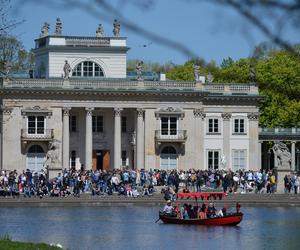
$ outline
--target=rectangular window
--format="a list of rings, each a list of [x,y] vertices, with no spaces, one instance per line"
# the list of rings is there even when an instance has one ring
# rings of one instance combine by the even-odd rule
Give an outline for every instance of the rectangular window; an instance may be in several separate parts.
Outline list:
[[[243,119],[234,119],[234,133],[245,133],[245,120]]]
[[[43,116],[28,116],[27,121],[27,128],[28,134],[44,134],[45,132],[45,117]]]
[[[122,116],[121,121],[121,129],[122,133],[126,133],[127,131],[127,120],[125,116]]]
[[[246,150],[233,150],[232,155],[232,160],[233,170],[236,171],[240,169],[246,169]]]
[[[74,150],[72,151],[71,152],[71,167],[74,168],[76,167],[76,151]]]
[[[93,116],[92,119],[92,131],[95,132],[103,132],[103,116]]]
[[[70,131],[72,132],[76,132],[77,130],[77,117],[75,116],[70,116]]]
[[[122,156],[121,154],[122,162],[122,166],[126,166],[126,162],[127,158],[126,150],[122,150],[122,154],[121,152]]]
[[[209,120],[208,118],[208,133],[219,133],[219,119],[215,118],[212,119],[211,117]]]
[[[177,117],[161,117],[161,135],[177,135]]]
[[[208,152],[208,168],[211,169],[219,169],[219,151],[215,150],[211,150],[209,151]]]

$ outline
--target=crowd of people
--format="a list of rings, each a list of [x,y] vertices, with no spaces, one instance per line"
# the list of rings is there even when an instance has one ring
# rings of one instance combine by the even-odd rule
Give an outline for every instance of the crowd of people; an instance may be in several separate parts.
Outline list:
[[[25,197],[38,196],[42,199],[44,196],[57,197],[64,197],[72,195],[78,197],[83,193],[88,193],[94,196],[99,195],[110,195],[117,194],[135,198],[139,196],[151,196],[154,191],[154,184],[149,177],[149,173],[143,170],[139,171],[133,170],[121,170],[105,171],[97,170],[93,171],[89,170],[85,171],[84,169],[78,170],[73,169],[69,170],[65,169],[62,173],[58,173],[57,177],[50,179],[46,178],[46,174],[45,171],[33,172],[28,169],[20,174],[18,174],[16,170],[12,171],[2,171],[0,174],[0,196],[17,196],[22,195]]]
[[[58,197],[64,197],[72,195],[79,197],[82,193],[88,193],[94,196],[101,195],[111,195],[116,194],[136,198],[140,196],[151,196],[155,191],[157,186],[162,186],[162,192],[166,200],[174,200],[177,192],[187,190],[192,191],[205,191],[214,190],[223,191],[229,193],[275,193],[277,183],[275,171],[244,171],[240,170],[235,172],[231,171],[217,170],[196,170],[192,169],[187,171],[179,170],[181,171],[172,170],[168,171],[162,170],[151,170],[147,171],[143,169],[139,170],[129,169],[124,168],[109,171],[76,169],[64,170],[54,178],[48,179],[45,171],[33,172],[28,169],[22,172],[4,170],[0,172],[0,196],[15,196],[22,195],[26,197],[37,196],[41,198],[45,196]],[[284,177],[285,190],[288,194],[290,192],[299,193],[300,183],[300,176],[295,173]]]

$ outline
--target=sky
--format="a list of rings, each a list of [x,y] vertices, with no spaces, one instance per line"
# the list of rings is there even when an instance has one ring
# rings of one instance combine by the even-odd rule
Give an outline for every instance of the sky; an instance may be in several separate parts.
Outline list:
[[[50,23],[50,34],[54,33],[56,17],[60,17],[63,24],[63,35],[82,36],[94,36],[97,25],[101,23],[107,36],[112,36],[112,24],[114,19],[120,19],[124,18],[145,30],[176,42],[191,51],[193,55],[204,59],[208,62],[213,60],[220,64],[224,58],[230,57],[236,60],[240,58],[251,56],[254,46],[269,39],[245,20],[231,8],[208,3],[195,4],[190,0],[109,0],[121,13],[122,17],[116,14],[111,14],[102,9],[95,8],[88,10],[77,4],[70,4],[63,6],[58,6],[48,3],[63,2],[63,0],[41,0],[37,1],[31,0],[12,0],[12,10],[11,15],[17,20],[26,20],[12,31],[28,50],[34,47],[34,39],[38,38],[44,21]],[[139,32],[135,32],[123,26],[121,20],[121,36],[127,37],[127,44],[130,49],[128,53],[128,58],[161,63],[172,62],[176,64],[182,64],[192,57],[188,54],[165,45],[154,39],[144,36]],[[299,34],[292,30],[285,30],[284,37],[291,42],[300,42]],[[149,1],[150,5],[145,8],[138,6]],[[84,2],[91,3],[97,0],[82,0]],[[76,2],[80,0],[67,0]]]

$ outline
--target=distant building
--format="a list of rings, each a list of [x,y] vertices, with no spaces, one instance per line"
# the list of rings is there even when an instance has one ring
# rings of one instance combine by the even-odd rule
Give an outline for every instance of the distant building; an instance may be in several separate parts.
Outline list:
[[[258,104],[260,98],[257,87],[253,84],[228,84],[204,83],[200,81],[187,82],[150,79],[138,80],[126,77],[126,58],[128,49],[125,37],[89,37],[54,35],[46,35],[35,40],[35,63],[34,78],[1,77],[0,95],[2,108],[1,123],[1,168],[21,171],[27,168],[36,171],[47,167],[52,175],[64,168],[106,169],[107,170],[126,166],[139,169],[209,169],[250,169],[257,170],[261,168],[258,120],[259,113]],[[66,63],[70,66],[69,71],[64,67]]]

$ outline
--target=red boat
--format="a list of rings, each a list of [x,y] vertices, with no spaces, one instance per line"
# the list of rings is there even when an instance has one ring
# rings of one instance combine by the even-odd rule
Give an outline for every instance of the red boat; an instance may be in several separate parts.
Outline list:
[[[174,211],[174,213],[170,214],[162,213],[164,212],[159,212],[159,219],[168,224],[174,224],[197,225],[221,226],[234,226],[238,224],[242,221],[243,215],[240,211],[240,206],[237,202],[236,208],[236,212],[232,213],[226,213],[222,216],[216,216],[209,218],[199,218],[185,219],[181,218],[178,206],[178,199],[183,199],[183,198],[187,199],[191,198],[196,200],[197,204],[199,199],[204,201],[207,208],[207,203],[210,202],[210,199],[226,199],[227,194],[222,192],[193,192],[189,193],[177,193],[176,205]],[[225,200],[225,208],[227,206]]]

